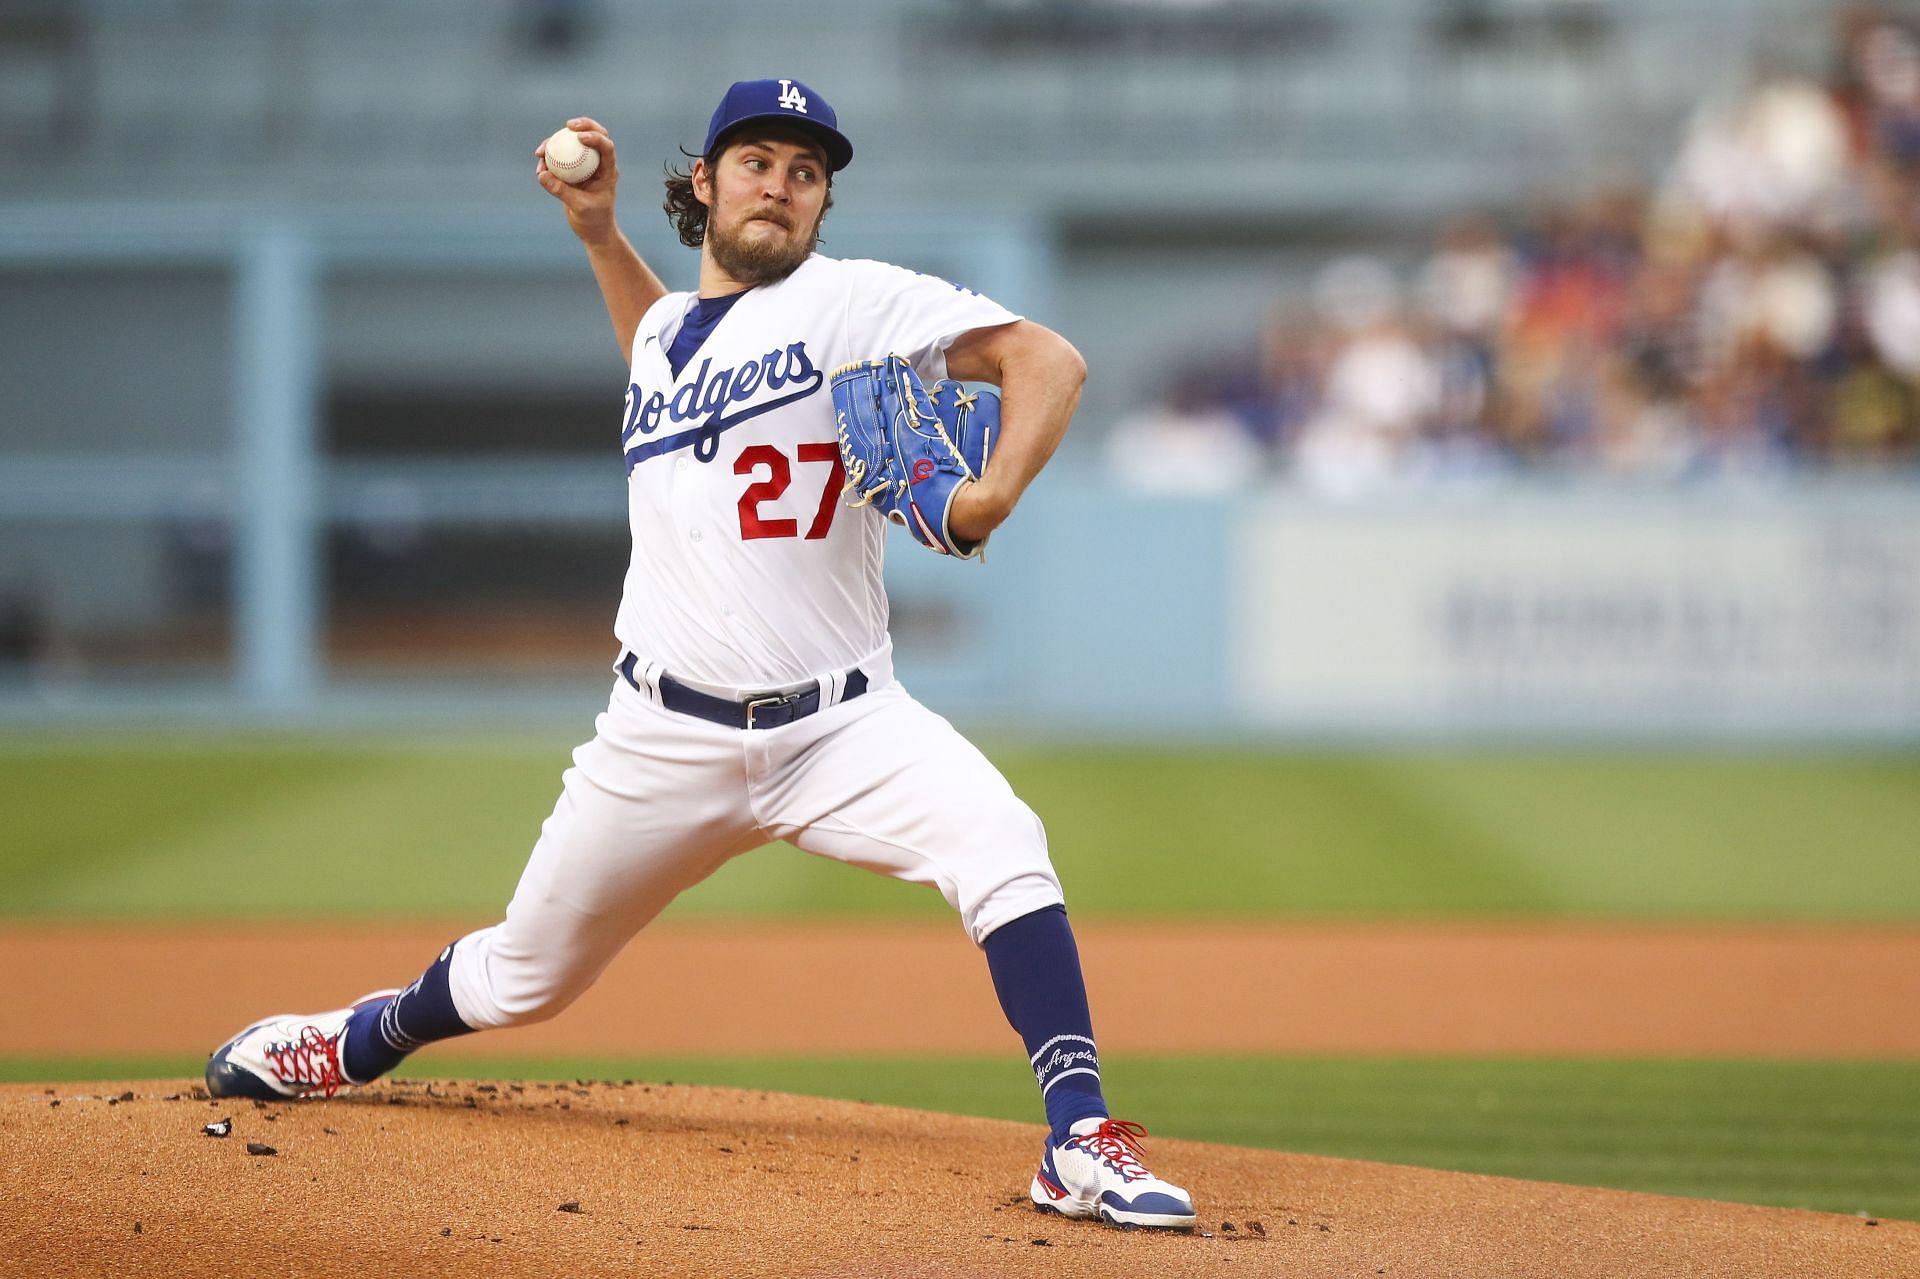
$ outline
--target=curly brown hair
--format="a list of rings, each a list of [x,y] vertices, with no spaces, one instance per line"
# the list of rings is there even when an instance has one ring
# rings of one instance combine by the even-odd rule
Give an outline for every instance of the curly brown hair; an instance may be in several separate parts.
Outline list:
[[[694,191],[690,163],[684,171],[669,164],[665,170],[663,209],[676,229],[680,242],[688,248],[700,248],[704,242],[709,210],[697,197]],[[737,132],[722,137],[711,154],[703,156],[679,148],[688,161],[704,160],[709,173],[713,171],[726,148],[748,135]],[[827,191],[821,215],[833,207],[832,175],[830,170],[827,175]]]
[[[663,208],[676,229],[680,243],[690,248],[700,248],[704,241],[709,209],[695,196],[690,164],[684,171],[669,164],[666,168]],[[718,156],[717,151],[714,156],[705,157],[710,171]],[[691,159],[702,158],[682,149],[682,154]]]

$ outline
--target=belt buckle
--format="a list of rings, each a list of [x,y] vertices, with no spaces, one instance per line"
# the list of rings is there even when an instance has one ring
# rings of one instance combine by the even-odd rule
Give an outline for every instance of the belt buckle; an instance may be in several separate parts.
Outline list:
[[[801,693],[791,693],[780,695],[772,695],[749,699],[744,703],[746,715],[745,728],[751,730],[756,727],[755,718],[758,710],[770,706],[787,705],[799,699]]]

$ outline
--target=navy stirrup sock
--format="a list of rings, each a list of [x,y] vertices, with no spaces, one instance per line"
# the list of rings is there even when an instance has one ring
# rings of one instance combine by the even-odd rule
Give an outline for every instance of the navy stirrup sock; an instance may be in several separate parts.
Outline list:
[[[1076,1121],[1110,1114],[1100,1088],[1098,1057],[1076,943],[1063,905],[1054,905],[1013,920],[988,936],[983,944],[992,977],[1004,1013],[1025,1044],[1038,1081],[1055,1143],[1063,1141]]]
[[[412,1051],[430,1042],[470,1033],[474,1030],[459,1017],[451,997],[449,971],[454,945],[450,944],[412,984],[390,999],[372,1002],[354,1012],[347,1023],[341,1067],[350,1082],[366,1083],[390,1071]]]

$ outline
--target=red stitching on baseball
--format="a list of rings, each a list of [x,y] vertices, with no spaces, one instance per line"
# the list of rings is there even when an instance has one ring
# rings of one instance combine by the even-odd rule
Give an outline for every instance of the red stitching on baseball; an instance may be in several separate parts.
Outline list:
[[[556,165],[551,156],[542,154],[547,163],[547,167],[557,175],[561,172],[576,169],[585,163],[589,154],[597,154],[593,149],[581,144],[581,152],[578,158],[571,162],[562,162]]]

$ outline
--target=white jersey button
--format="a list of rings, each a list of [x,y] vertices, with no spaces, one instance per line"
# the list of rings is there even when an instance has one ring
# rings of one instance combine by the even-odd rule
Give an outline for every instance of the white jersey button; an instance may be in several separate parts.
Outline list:
[[[697,542],[702,540],[702,531],[698,528],[694,528],[690,530],[690,540]]]
[[[683,470],[687,469],[690,460],[684,456],[679,458],[676,465],[676,469]]]

